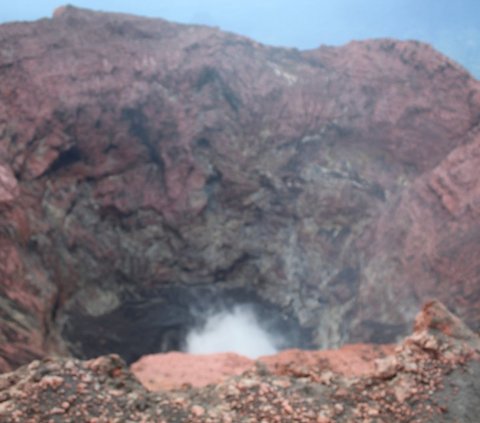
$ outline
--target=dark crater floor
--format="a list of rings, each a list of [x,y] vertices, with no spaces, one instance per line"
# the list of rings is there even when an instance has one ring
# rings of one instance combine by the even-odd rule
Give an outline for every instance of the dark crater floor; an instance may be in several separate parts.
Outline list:
[[[129,364],[148,354],[163,352],[184,350],[187,335],[193,328],[200,328],[205,324],[208,317],[215,313],[232,310],[237,306],[247,306],[254,312],[262,329],[282,340],[277,346],[279,350],[291,348],[309,349],[314,347],[310,343],[311,334],[307,329],[302,328],[295,317],[284,312],[281,308],[262,299],[253,291],[238,289],[221,290],[208,288],[167,287],[157,291],[145,293],[134,299],[126,299],[119,307],[108,313],[100,316],[91,316],[76,310],[66,311],[62,333],[73,355],[79,358],[90,358],[109,353],[117,353]]]

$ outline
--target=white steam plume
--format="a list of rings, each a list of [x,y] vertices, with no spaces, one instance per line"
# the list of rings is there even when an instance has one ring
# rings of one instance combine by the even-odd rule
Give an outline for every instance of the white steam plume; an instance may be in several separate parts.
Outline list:
[[[248,306],[236,306],[230,311],[223,311],[213,315],[208,318],[206,324],[203,328],[191,330],[186,339],[186,352],[200,354],[223,352],[234,352],[252,358],[256,358],[263,355],[268,355],[275,354],[278,350],[275,345],[277,344],[275,337],[265,331],[260,325],[253,311]]]

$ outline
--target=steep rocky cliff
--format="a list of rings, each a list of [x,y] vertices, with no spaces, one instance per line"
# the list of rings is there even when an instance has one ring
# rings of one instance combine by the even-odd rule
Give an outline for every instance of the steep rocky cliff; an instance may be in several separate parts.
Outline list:
[[[135,354],[175,348],[191,321],[191,306],[203,301],[206,289],[229,293],[235,290],[279,310],[312,334],[309,341],[314,347],[332,347],[348,341],[388,342],[405,333],[422,301],[436,295],[474,328],[480,328],[480,183],[475,174],[480,160],[480,84],[463,69],[425,44],[387,40],[356,42],[338,48],[322,47],[313,51],[273,48],[215,29],[115,14],[103,14],[68,7],[57,10],[52,20],[0,25],[0,367],[8,370],[51,351],[88,356],[105,350],[86,351],[84,339],[97,339],[123,354],[118,338],[132,346],[143,329],[151,342]]]

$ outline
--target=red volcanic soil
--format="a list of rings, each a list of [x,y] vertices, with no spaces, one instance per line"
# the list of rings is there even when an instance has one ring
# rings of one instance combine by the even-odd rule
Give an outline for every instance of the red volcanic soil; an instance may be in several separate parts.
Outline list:
[[[375,422],[452,422],[473,423],[478,421],[480,382],[480,338],[438,302],[429,302],[417,317],[414,333],[398,344],[393,352],[390,347],[350,346],[335,352],[306,352],[290,351],[262,359],[253,366],[245,359],[229,354],[202,357],[173,354],[146,357],[132,367],[142,378],[150,366],[152,381],[145,384],[156,393],[145,390],[128,370],[117,355],[109,355],[87,361],[65,358],[52,358],[33,362],[13,372],[0,375],[0,418],[10,422],[66,421],[113,422],[131,421],[146,422],[154,421],[163,422],[181,421],[196,422],[251,422],[255,421],[320,423]],[[167,364],[171,365],[170,377],[192,382],[180,385],[154,374],[159,369],[167,373]],[[234,373],[246,369],[241,375],[226,377],[225,372]],[[204,385],[209,380],[216,383],[195,388],[192,384]]]
[[[319,374],[328,370],[336,374],[355,377],[371,374],[375,369],[375,360],[393,352],[395,346],[379,345],[347,345],[337,350],[306,351],[302,350],[285,350],[275,355],[262,357],[256,361],[234,353],[223,353],[199,355],[177,352],[144,356],[131,366],[131,371],[148,390],[155,391],[178,389],[184,386],[203,387],[210,384],[218,384],[233,376],[239,375],[249,370],[253,371],[256,366],[264,366],[271,373],[277,375],[312,376],[315,371]]]
[[[148,355],[143,357],[131,366],[131,370],[135,375],[148,390],[155,391],[174,389],[178,389],[186,385],[197,387],[201,387],[211,384],[217,384],[232,376],[239,375],[253,367],[253,360],[234,353],[224,353],[201,355],[196,355],[178,352],[171,352],[166,354]]]

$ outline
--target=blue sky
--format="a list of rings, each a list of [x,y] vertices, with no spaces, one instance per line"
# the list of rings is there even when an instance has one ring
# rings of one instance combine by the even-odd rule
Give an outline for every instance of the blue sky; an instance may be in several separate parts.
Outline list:
[[[156,1],[128,0],[75,0],[74,5],[99,10],[118,11],[162,18],[187,23],[204,23],[245,35],[268,44],[302,48],[314,48],[322,44],[335,45],[342,44],[354,39],[388,37],[426,41],[469,68],[475,75],[480,76],[480,0],[241,0],[160,0]],[[18,0],[10,2],[5,1],[0,10],[0,22],[19,20],[31,20],[50,16],[53,10],[63,3],[52,0]]]

